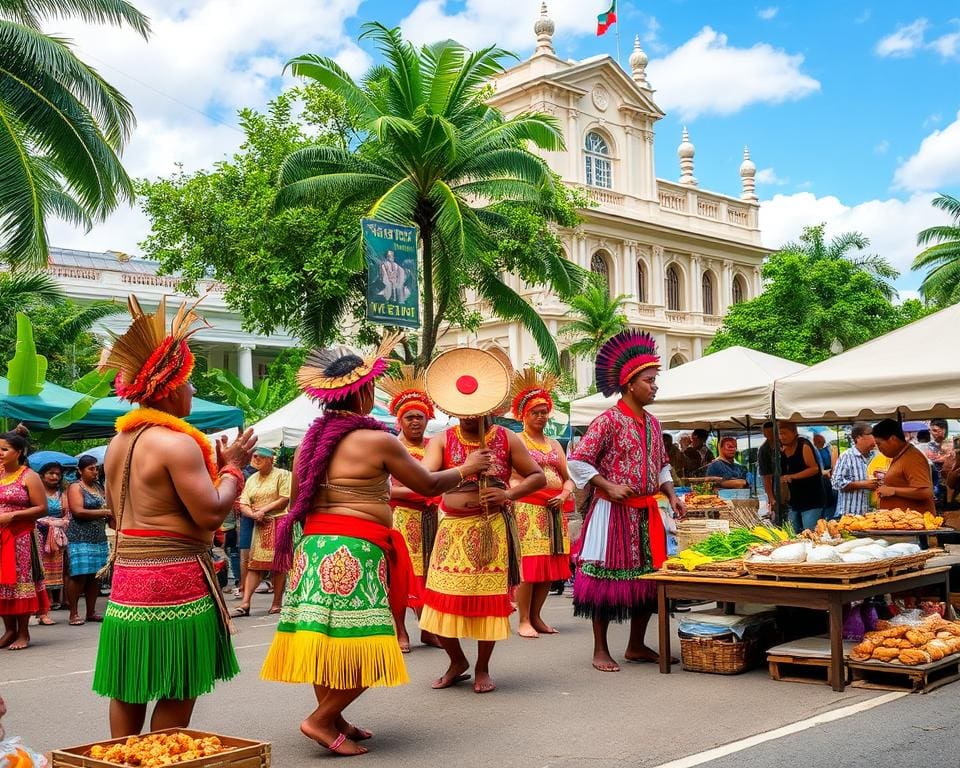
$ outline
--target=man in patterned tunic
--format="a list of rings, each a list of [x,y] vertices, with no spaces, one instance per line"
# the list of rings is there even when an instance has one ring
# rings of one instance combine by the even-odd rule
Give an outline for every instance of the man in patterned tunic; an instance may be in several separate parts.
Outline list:
[[[658,569],[666,557],[666,529],[675,528],[672,519],[662,514],[654,497],[658,490],[666,495],[675,516],[686,514],[682,503],[675,495],[659,422],[643,408],[655,400],[659,358],[651,335],[629,329],[609,340],[601,349],[596,362],[596,383],[605,396],[622,395],[617,404],[596,418],[569,459],[569,471],[578,487],[593,486],[594,497],[584,524],[579,545],[579,564],[574,587],[574,614],[592,619],[594,635],[593,667],[602,672],[617,672],[620,668],[610,654],[607,639],[608,622],[630,619],[631,627],[625,657],[628,662],[657,662],[659,656],[644,644],[645,630],[655,606],[655,585],[639,578]]]

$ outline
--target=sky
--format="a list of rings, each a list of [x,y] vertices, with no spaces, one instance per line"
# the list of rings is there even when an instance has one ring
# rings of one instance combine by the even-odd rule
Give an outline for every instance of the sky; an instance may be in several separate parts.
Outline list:
[[[871,251],[888,258],[902,273],[896,284],[903,299],[914,296],[923,276],[910,271],[917,231],[948,220],[929,204],[935,193],[960,194],[960,7],[950,2],[746,2],[719,3],[703,0],[618,1],[618,22],[604,37],[596,37],[596,15],[609,7],[609,0],[548,0],[549,14],[557,26],[553,44],[560,57],[578,59],[600,54],[616,55],[618,26],[624,67],[637,34],[649,58],[648,77],[666,117],[657,124],[655,167],[660,178],[679,179],[676,149],[684,125],[696,147],[695,173],[703,189],[739,195],[738,167],[746,144],[757,166],[763,243],[773,249],[796,237],[805,225],[826,222],[828,235],[857,230],[871,239]],[[261,108],[293,80],[282,72],[287,59],[306,52],[331,56],[356,77],[375,61],[376,52],[358,37],[360,25],[372,19],[401,27],[408,38],[419,43],[452,37],[473,48],[495,43],[525,58],[531,55],[540,0],[288,0],[277,4],[254,0],[134,0],[152,20],[153,32],[148,43],[132,32],[51,19],[45,30],[71,38],[79,55],[131,100],[139,122],[123,158],[129,174],[138,177],[170,176],[180,163],[187,172],[207,167],[233,153],[244,139],[235,115],[241,107]],[[52,245],[139,254],[150,223],[137,208],[123,208],[87,234],[56,221],[49,225]]]

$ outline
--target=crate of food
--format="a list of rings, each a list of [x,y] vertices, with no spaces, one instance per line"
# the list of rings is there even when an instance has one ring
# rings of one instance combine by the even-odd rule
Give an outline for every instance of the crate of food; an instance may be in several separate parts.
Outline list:
[[[729,533],[730,525],[728,520],[690,519],[678,521],[676,537],[679,551],[684,550],[697,543],[706,539],[714,533]]]
[[[184,768],[271,768],[271,746],[269,742],[256,741],[184,728],[172,728],[135,736],[118,738],[52,751],[51,768],[112,768],[134,766],[141,768],[175,765]]]

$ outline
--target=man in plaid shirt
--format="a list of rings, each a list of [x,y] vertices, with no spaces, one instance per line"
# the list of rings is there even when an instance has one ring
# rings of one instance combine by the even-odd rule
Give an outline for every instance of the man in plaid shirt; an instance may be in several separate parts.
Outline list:
[[[832,487],[838,491],[837,515],[862,515],[870,510],[870,493],[880,484],[877,478],[867,478],[867,466],[876,445],[871,426],[864,422],[856,422],[851,429],[851,441],[853,445],[839,456],[836,467],[832,470],[831,479]]]

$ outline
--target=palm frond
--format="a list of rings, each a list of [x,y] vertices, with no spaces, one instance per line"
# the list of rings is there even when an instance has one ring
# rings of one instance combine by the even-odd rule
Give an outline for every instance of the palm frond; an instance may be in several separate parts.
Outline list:
[[[507,285],[493,272],[485,271],[479,277],[477,288],[480,295],[489,302],[493,310],[500,318],[519,322],[532,336],[545,365],[550,373],[560,373],[559,355],[555,339],[537,311],[522,297]]]
[[[91,24],[110,24],[114,26],[129,26],[146,40],[150,35],[150,22],[148,17],[124,0],[4,0],[0,5],[0,12],[27,25],[28,19],[33,21],[33,26],[38,29],[42,18],[49,17],[68,19],[74,18]]]
[[[70,343],[83,333],[90,331],[94,324],[104,318],[124,313],[126,309],[123,305],[112,301],[96,301],[89,304],[75,306],[75,310],[68,319],[61,323],[57,330],[59,338],[66,343]]]

